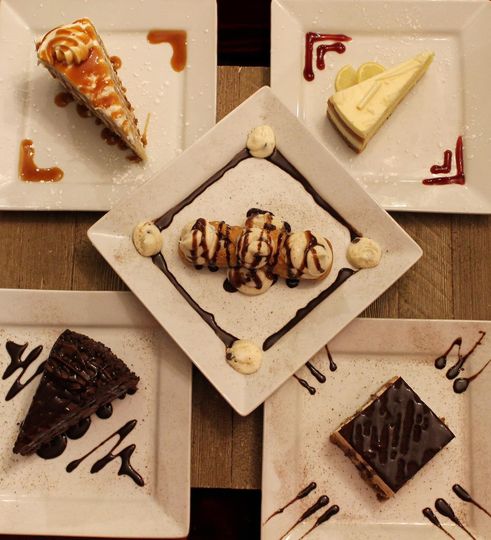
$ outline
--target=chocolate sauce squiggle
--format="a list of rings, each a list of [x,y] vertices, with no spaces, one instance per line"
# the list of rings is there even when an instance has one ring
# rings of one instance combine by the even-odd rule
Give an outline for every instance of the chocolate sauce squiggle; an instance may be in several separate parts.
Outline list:
[[[326,352],[329,362],[329,368],[331,372],[333,372],[337,370],[337,366],[328,347],[328,345],[325,345],[325,348]]]
[[[470,383],[480,375],[488,366],[491,362],[489,359],[480,370],[476,373],[470,377],[464,378],[460,378],[455,379],[453,385],[453,389],[455,393],[462,393],[466,391]]]
[[[438,498],[435,502],[435,507],[438,512],[444,516],[448,518],[469,535],[473,540],[477,540],[475,536],[466,528],[455,514],[448,502],[441,498]]]
[[[469,503],[473,504],[478,508],[491,517],[491,513],[482,506],[476,501],[472,497],[462,486],[458,484],[453,484],[452,489],[457,496],[462,500]]]
[[[308,368],[310,372],[316,379],[321,384],[326,382],[326,376],[322,373],[310,362],[310,361],[306,363],[306,367]]]
[[[263,344],[263,350],[266,351],[276,344],[278,340],[282,337],[302,320],[316,307],[329,296],[338,288],[350,277],[356,272],[349,268],[341,268],[334,282],[327,288],[321,292],[318,296],[313,299],[304,307],[298,310],[293,318],[279,330],[268,337]]]
[[[39,365],[35,372],[25,383],[21,383],[20,380],[23,376],[29,367],[39,356],[43,350],[43,346],[40,345],[31,350],[24,361],[22,357],[28,345],[26,342],[24,345],[17,344],[11,341],[7,341],[6,345],[6,349],[10,357],[10,363],[5,370],[1,379],[5,380],[11,376],[16,370],[20,369],[21,371],[8,391],[5,397],[6,402],[10,400],[14,397],[27,386],[39,375],[43,372],[45,363],[44,361]]]
[[[329,497],[325,495],[322,495],[315,504],[308,508],[288,530],[281,536],[280,540],[284,538],[296,527],[302,522],[308,518],[319,510],[323,507],[329,505]]]
[[[462,344],[462,337],[457,337],[452,343],[448,349],[440,356],[434,361],[435,368],[440,369],[444,369],[446,365],[448,356],[454,347],[456,346],[458,347],[457,352],[459,358]]]
[[[427,507],[422,510],[423,515],[433,524],[440,529],[448,536],[453,540],[455,540],[455,539],[449,532],[444,529],[437,517],[434,513],[431,508]]]
[[[117,458],[121,458],[121,465],[117,475],[128,475],[138,486],[144,486],[144,481],[140,474],[133,468],[130,461],[131,457],[137,447],[133,444],[126,447],[117,454],[112,453],[122,442],[136,426],[138,420],[131,420],[82,457],[69,463],[66,468],[66,472],[70,473],[78,467],[82,462],[99,448],[115,436],[117,436],[118,440],[104,457],[95,462],[91,468],[90,473],[96,473],[103,469],[110,462]]]
[[[298,381],[300,385],[306,389],[310,394],[311,395],[315,395],[316,391],[316,389],[309,384],[305,379],[299,377],[295,374],[292,376]]]
[[[316,521],[312,527],[305,533],[301,536],[299,540],[301,540],[304,538],[317,527],[330,519],[339,512],[340,509],[338,505],[333,505],[327,509]]]
[[[458,359],[456,363],[447,370],[446,377],[449,379],[453,379],[457,377],[460,372],[463,368],[465,362],[472,354],[475,350],[481,343],[487,332],[479,331],[480,337],[473,346],[465,355],[461,356],[459,351]]]
[[[302,499],[309,495],[312,491],[316,489],[317,485],[316,482],[312,482],[304,488],[291,500],[286,504],[277,510],[268,517],[264,523],[265,524],[273,517],[284,512],[284,510],[297,501]]]

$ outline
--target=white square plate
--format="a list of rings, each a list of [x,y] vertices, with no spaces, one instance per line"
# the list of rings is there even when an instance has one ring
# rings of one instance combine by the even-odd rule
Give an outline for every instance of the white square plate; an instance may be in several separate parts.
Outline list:
[[[91,427],[83,438],[69,441],[66,451],[56,459],[46,461],[35,455],[24,457],[11,453],[18,430],[18,423],[23,420],[39,381],[38,377],[9,402],[3,399],[19,372],[0,382],[0,412],[2,419],[2,436],[0,440],[0,534],[62,535],[122,537],[185,537],[189,527],[190,496],[191,364],[139,302],[130,293],[0,290],[0,375],[10,362],[5,346],[7,340],[29,345],[25,354],[38,344],[43,346],[42,353],[22,379],[26,379],[47,356],[58,335],[67,328],[83,333],[106,344],[140,377],[139,388],[135,395],[113,402],[113,416],[104,421],[93,415]],[[109,450],[115,441],[106,444],[69,475],[64,469],[69,462],[80,457],[132,419],[137,419],[137,425],[114,453],[131,444],[137,444],[130,462],[145,480],[145,487],[139,487],[127,476],[118,476],[119,458],[96,474],[90,474],[90,467]]]
[[[481,66],[491,64],[491,11],[488,0],[361,0],[356,2],[341,0],[272,0],[271,85],[280,98],[339,159],[351,173],[383,207],[389,210],[465,213],[491,213],[491,186],[488,180],[491,167],[491,103],[489,99],[490,73]],[[403,101],[361,154],[351,151],[326,117],[327,98],[334,93],[334,80],[339,69],[348,63],[356,67],[367,61],[376,61],[387,67],[391,67],[425,50],[433,50],[436,54],[433,63],[417,85]],[[352,38],[343,54],[326,53],[324,71],[314,68],[314,80],[308,83],[303,77],[306,32],[345,34]],[[463,135],[466,185],[424,186],[421,180],[431,177],[430,166],[442,163],[445,148],[454,151],[458,135]],[[451,174],[456,174],[454,160]]]
[[[482,539],[491,537],[491,522],[485,514],[454,496],[451,488],[456,482],[465,487],[477,501],[486,506],[491,496],[489,477],[491,470],[491,419],[488,413],[491,403],[491,371],[485,372],[471,383],[464,394],[456,394],[444,371],[434,368],[434,361],[447,350],[456,337],[463,337],[462,354],[466,353],[480,337],[479,331],[487,332],[482,343],[468,359],[462,377],[478,371],[491,356],[491,322],[422,320],[357,319],[340,333],[328,346],[338,370],[329,372],[325,351],[316,355],[312,362],[327,378],[325,384],[318,384],[305,367],[298,374],[318,389],[312,396],[292,378],[265,403],[262,491],[262,538],[277,540],[321,494],[328,494],[331,504],[338,504],[341,512],[307,536],[307,540],[327,538],[334,540],[411,540],[418,538],[428,540],[444,538],[444,534],[422,516],[422,508],[433,506],[437,497],[445,498],[465,524]],[[371,397],[385,382],[397,375],[401,376],[439,417],[443,417],[456,437],[416,474],[392,499],[381,502],[341,450],[329,441],[329,435]],[[312,481],[317,482],[317,489],[307,497],[265,523],[268,517]],[[322,510],[297,527],[287,539],[296,540],[311,527],[322,512]],[[434,510],[444,525],[458,539],[466,537],[464,533]],[[447,360],[447,368],[455,363],[457,356],[455,347]]]
[[[248,414],[258,406],[311,356],[405,272],[421,255],[421,250],[407,235],[366,193],[349,175],[336,160],[281,103],[265,86],[231,113],[175,161],[131,196],[119,204],[89,230],[89,238],[110,264],[230,404],[241,414]],[[227,293],[222,286],[226,272],[199,272],[182,262],[177,246],[182,225],[201,217],[226,221],[230,224],[243,224],[247,210],[252,207],[266,208],[290,222],[293,231],[320,230],[333,242],[334,260],[333,270],[325,280],[304,283],[292,291],[282,281],[259,298]],[[217,324],[230,334],[241,339],[250,339],[265,349],[261,370],[246,377],[226,364],[224,343],[150,258],[141,257],[132,245],[131,236],[134,226],[142,220],[158,218],[178,204],[244,149],[248,131],[264,123],[271,125],[276,135],[277,148],[309,181],[313,189],[364,235],[376,239],[385,253],[378,268],[357,272],[270,348],[264,347],[265,340],[293,319],[297,312],[333,284],[340,267],[348,266],[345,253],[350,241],[348,229],[322,208],[298,181],[268,160],[247,157],[232,168],[175,215],[169,226],[163,230],[163,254],[169,270],[197,304],[213,315]]]
[[[0,157],[2,164],[0,175],[0,209],[107,210],[120,198],[140,185],[215,124],[216,62],[216,2],[212,0],[74,0],[67,2],[56,0],[3,0],[0,4],[0,88]],[[100,138],[101,126],[96,126],[93,118],[79,118],[74,103],[62,109],[55,105],[54,98],[62,88],[37,61],[34,42],[55,26],[71,22],[82,17],[90,17],[98,30],[110,55],[117,55],[123,61],[119,73],[142,129],[148,112],[150,116],[147,151],[148,161],[144,164],[126,160],[128,153],[107,144]],[[58,166],[64,171],[64,178],[58,182],[24,182],[18,177],[19,143],[25,138],[32,139],[36,153],[35,160],[39,167]],[[184,29],[187,33],[187,65],[183,71],[175,72],[171,67],[172,48],[167,44],[152,45],[146,40],[147,33],[153,29]]]

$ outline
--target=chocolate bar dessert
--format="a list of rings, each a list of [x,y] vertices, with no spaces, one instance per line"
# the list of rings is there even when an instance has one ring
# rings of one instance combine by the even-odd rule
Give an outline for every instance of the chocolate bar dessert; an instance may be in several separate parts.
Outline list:
[[[31,454],[89,416],[101,407],[126,394],[135,392],[139,379],[107,346],[84,335],[66,329],[57,339],[46,362],[43,374],[25,419],[20,426],[20,431],[14,446],[13,452],[23,455]]]
[[[56,28],[46,34],[37,45],[37,53],[39,61],[73,96],[77,101],[88,108],[91,113],[97,117],[129,147],[141,159],[146,159],[143,139],[137,127],[137,122],[131,105],[126,96],[125,91],[102,41],[90,19],[84,18]]]
[[[453,439],[454,435],[450,430],[419,397],[401,377],[395,377],[384,385],[362,409],[346,420],[330,437],[331,442],[339,446],[355,465],[362,476],[377,493],[379,498],[384,499],[390,498],[429,461]]]

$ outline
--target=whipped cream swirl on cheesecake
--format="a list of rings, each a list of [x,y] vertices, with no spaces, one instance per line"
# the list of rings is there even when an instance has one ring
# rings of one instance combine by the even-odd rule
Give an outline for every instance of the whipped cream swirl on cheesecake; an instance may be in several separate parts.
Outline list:
[[[68,65],[81,63],[87,59],[94,42],[93,38],[87,30],[87,25],[84,19],[80,19],[71,25],[67,25],[53,29],[44,37],[39,45],[38,54],[43,60],[49,63],[62,62]]]
[[[284,243],[283,250],[284,256],[289,268],[290,277],[294,278],[317,279],[328,272],[332,266],[333,258],[332,248],[328,240],[321,236],[310,231],[289,234]]]
[[[186,260],[192,264],[197,266],[206,265],[213,259],[218,245],[218,236],[217,231],[213,225],[204,218],[200,218],[193,222],[189,223],[182,229],[179,245],[180,251]]]

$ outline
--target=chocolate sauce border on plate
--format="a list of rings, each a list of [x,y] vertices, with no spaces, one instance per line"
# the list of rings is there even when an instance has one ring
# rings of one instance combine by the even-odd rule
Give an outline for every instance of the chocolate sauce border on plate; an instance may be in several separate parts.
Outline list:
[[[318,205],[349,231],[351,240],[363,235],[354,227],[316,191],[310,183],[279,150],[275,149],[273,154],[265,159],[281,169],[302,185]],[[225,165],[201,184],[179,203],[155,220],[155,225],[162,231],[168,228],[177,214],[186,207],[211,186],[221,179],[226,172],[234,168],[244,160],[250,158],[249,151],[245,148],[240,151]],[[341,268],[334,282],[296,312],[295,316],[277,331],[267,337],[263,343],[262,347],[265,352],[276,344],[278,340],[294,327],[316,307],[357,271],[350,268]],[[161,252],[152,257],[153,262],[164,274],[189,304],[212,329],[226,347],[230,347],[238,338],[218,325],[213,314],[204,310],[182,286],[174,275],[169,269],[164,256]]]

